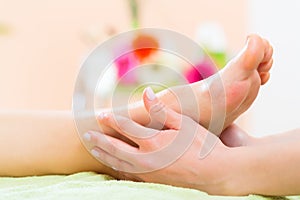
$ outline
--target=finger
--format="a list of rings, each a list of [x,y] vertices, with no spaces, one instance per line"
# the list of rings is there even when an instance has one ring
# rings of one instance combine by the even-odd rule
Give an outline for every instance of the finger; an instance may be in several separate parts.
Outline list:
[[[130,173],[129,174],[134,173],[148,171],[150,166],[142,164],[143,158],[147,157],[147,154],[145,154],[139,149],[132,147],[125,143],[115,138],[110,137],[100,133],[90,132],[86,134],[90,134],[92,139],[96,144],[91,150],[92,155],[105,164],[111,167],[116,170],[119,170]],[[155,157],[156,159],[151,160],[154,161],[159,158],[160,154],[157,153]],[[150,147],[150,152],[154,152],[152,147]],[[152,144],[152,140],[146,144]],[[138,177],[128,176],[136,179]],[[148,158],[146,163],[150,162]],[[96,150],[103,150],[101,151],[94,151]],[[158,148],[153,149],[155,150]],[[148,141],[150,140],[145,140]]]
[[[91,150],[91,154],[96,158],[113,169],[117,171],[128,171],[132,170],[133,166],[133,165],[126,161],[119,159],[105,151],[100,148],[96,147]]]
[[[100,131],[106,134],[107,135],[111,136],[115,138],[117,138],[133,146],[137,147],[137,143],[136,145],[133,141],[130,140],[126,137],[120,134],[114,129],[112,127],[108,126],[103,123],[98,119],[98,123],[99,125]]]
[[[150,87],[148,87],[144,90],[143,95],[143,99],[146,110],[149,112],[151,119],[156,121],[160,123],[169,128],[179,130],[181,126],[181,121],[182,115],[169,108],[166,107],[156,96],[153,91]]]
[[[151,87],[150,90],[151,90],[150,93],[152,91],[152,93],[151,94],[147,94],[148,87],[144,89],[143,93],[142,97],[143,95],[143,100],[144,106],[146,109],[148,113],[148,115],[150,110],[151,104],[149,104],[149,100],[148,99],[153,98],[152,101],[152,104],[155,104],[159,102],[158,98],[154,98],[153,97],[155,96],[152,90],[151,89]],[[164,128],[164,123],[160,123],[159,121],[155,120],[149,116],[150,120],[150,122],[145,126],[149,127],[159,130],[163,130]]]
[[[95,131],[90,131],[84,135],[84,138],[88,140],[88,142],[92,143],[94,146],[103,150],[119,159],[124,160],[128,162],[132,162],[134,158],[134,157],[131,155],[135,153],[139,150],[135,147],[131,146],[128,144],[120,140]]]
[[[114,115],[110,113],[107,113],[100,116],[99,115],[99,120],[105,125],[110,127],[117,131],[118,133],[128,138],[134,142],[139,145],[141,144],[142,140],[152,137],[158,133],[159,131],[157,130],[145,127],[125,117],[118,115]]]
[[[159,99],[157,98],[155,94],[151,88],[152,87],[148,87],[144,89],[143,94],[143,99],[144,105],[147,111],[149,112],[152,105],[154,105],[158,103],[159,103]]]

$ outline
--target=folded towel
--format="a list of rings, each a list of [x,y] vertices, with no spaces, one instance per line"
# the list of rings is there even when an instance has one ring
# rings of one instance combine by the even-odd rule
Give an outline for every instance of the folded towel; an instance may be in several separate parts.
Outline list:
[[[97,174],[92,172],[84,172],[71,175],[58,175],[38,176],[15,178],[4,177],[0,178],[0,199],[11,200],[22,200],[31,199],[47,200],[45,199],[54,200],[67,199],[74,200],[82,200],[86,199],[91,200],[95,199],[108,200],[133,200],[137,199],[150,200],[183,200],[236,200],[246,200],[293,199],[300,199],[300,197],[294,197],[286,198],[278,197],[274,198],[252,195],[245,197],[234,197],[212,196],[198,190],[176,187],[160,184],[135,182],[129,181],[121,181],[115,180],[109,176]]]

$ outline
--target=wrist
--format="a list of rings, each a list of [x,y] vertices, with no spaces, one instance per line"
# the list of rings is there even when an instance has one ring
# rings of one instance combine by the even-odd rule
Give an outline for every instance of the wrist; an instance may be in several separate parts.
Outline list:
[[[256,173],[259,167],[258,165],[260,164],[259,157],[255,152],[255,147],[251,146],[244,146],[240,147],[232,148],[231,149],[228,159],[230,163],[227,168],[227,172],[229,175],[226,181],[225,188],[225,195],[237,196],[241,196],[248,195],[254,193],[255,189],[254,188],[256,183],[255,179],[258,174]]]
[[[263,139],[262,138],[254,137],[249,135],[247,141],[247,145],[245,146],[255,146],[260,144],[263,143]]]
[[[210,164],[206,162],[206,169],[209,169],[205,173],[207,178],[204,185],[200,185],[199,189],[204,191],[210,194],[216,195],[231,196],[237,196],[246,195],[245,189],[241,188],[239,184],[243,184],[242,174],[244,174],[243,169],[246,164],[245,162],[239,149],[239,147],[233,148],[227,148],[225,149],[223,148],[219,151],[215,149],[210,156],[210,158],[212,161]]]

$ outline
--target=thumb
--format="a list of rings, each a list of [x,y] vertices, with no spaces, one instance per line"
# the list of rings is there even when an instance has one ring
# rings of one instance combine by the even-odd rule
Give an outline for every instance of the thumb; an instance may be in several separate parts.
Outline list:
[[[152,106],[159,103],[159,100],[153,91],[151,87],[148,87],[144,89],[142,97],[143,97],[143,99],[144,105],[148,113],[149,113],[150,110]]]
[[[182,115],[167,107],[164,103],[159,100],[153,91],[150,87],[148,87],[144,90],[143,95],[143,99],[144,105],[151,118],[151,123],[153,123],[153,121],[158,122],[162,125],[167,127],[173,129],[179,130],[181,126],[182,116]]]

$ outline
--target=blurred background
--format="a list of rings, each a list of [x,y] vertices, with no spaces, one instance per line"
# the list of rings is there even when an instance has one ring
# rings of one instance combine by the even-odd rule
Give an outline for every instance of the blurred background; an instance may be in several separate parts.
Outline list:
[[[95,0],[77,1],[65,0],[61,1],[53,0],[29,0],[25,1],[9,0],[0,0],[0,109],[53,110],[70,110],[74,85],[80,65],[92,49],[112,35],[129,30],[135,27],[146,27],[167,28],[182,33],[199,42],[206,44],[211,51],[225,55],[227,60],[237,53],[242,47],[248,34],[257,33],[265,37],[274,45],[274,64],[271,74],[271,79],[261,90],[257,99],[251,108],[236,122],[250,133],[257,136],[261,136],[299,127],[300,101],[300,68],[299,64],[300,42],[300,22],[300,1],[294,0],[281,1],[277,0],[187,0],[183,1],[157,0],[135,0],[136,7],[132,7],[132,0]]]

